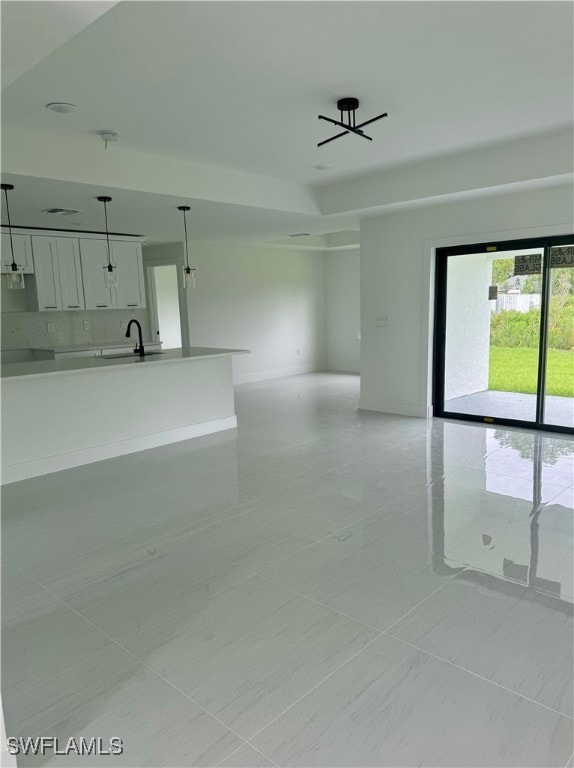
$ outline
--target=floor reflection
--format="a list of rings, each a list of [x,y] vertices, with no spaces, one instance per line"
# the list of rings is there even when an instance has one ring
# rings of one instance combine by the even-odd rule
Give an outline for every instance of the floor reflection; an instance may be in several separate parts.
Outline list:
[[[432,510],[431,551],[435,556],[523,585],[573,603],[573,559],[572,464],[574,449],[572,441],[566,438],[506,429],[468,428],[463,434],[447,421],[431,430],[428,457],[431,479],[429,494]]]

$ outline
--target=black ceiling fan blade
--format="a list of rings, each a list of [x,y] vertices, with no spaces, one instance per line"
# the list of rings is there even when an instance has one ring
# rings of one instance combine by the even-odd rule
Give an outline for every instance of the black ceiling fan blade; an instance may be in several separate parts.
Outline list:
[[[349,127],[348,126],[341,122],[332,118],[327,117],[322,115],[318,115],[318,119],[324,120],[329,122],[335,125],[345,128]]]
[[[372,138],[363,133],[362,131],[351,128],[348,129],[332,137],[317,144],[318,147],[330,142],[348,133],[354,133],[372,142]]]
[[[320,142],[317,145],[318,147],[330,142],[348,133],[348,131],[344,131],[330,138]]]
[[[363,133],[363,131],[359,130],[360,126],[355,127],[347,125],[339,121],[320,115],[319,114],[318,119],[322,119],[345,129],[345,133],[350,132],[358,135],[372,142],[372,138]],[[332,138],[339,138],[337,136]]]
[[[365,121],[357,126],[356,127],[357,129],[383,118],[388,116],[388,113],[383,113],[383,114]]]

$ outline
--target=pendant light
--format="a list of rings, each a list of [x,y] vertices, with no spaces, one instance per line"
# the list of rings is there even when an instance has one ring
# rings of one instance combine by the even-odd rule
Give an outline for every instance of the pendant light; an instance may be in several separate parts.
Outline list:
[[[13,239],[8,199],[8,191],[14,189],[14,185],[10,184],[1,184],[0,187],[4,192],[6,209],[8,221],[8,226],[10,242],[11,258],[10,270],[7,274],[7,285],[9,289],[24,289],[25,285],[24,280],[24,274],[18,271],[19,265],[15,262]]]
[[[186,263],[184,270],[185,288],[194,288],[196,284],[195,281],[195,275],[196,269],[189,266],[188,237],[187,230],[186,215],[190,208],[189,206],[178,206],[178,210],[182,211],[183,215],[184,223],[185,245]]]
[[[96,199],[104,204],[104,209],[107,250],[107,264],[104,268],[104,281],[107,288],[116,288],[118,284],[118,274],[117,267],[113,266],[111,262],[111,253],[109,237],[107,214],[107,203],[111,202],[112,198],[108,196],[100,196]]]

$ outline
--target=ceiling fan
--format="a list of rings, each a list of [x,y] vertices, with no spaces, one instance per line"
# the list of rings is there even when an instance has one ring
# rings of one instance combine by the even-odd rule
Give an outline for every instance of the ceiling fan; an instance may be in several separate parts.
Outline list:
[[[376,117],[372,118],[357,125],[356,122],[356,110],[359,106],[359,99],[352,97],[347,97],[337,100],[337,107],[340,112],[340,120],[336,120],[319,114],[318,119],[324,120],[345,129],[345,130],[328,139],[322,141],[317,144],[318,147],[330,142],[348,133],[353,133],[367,140],[372,141],[372,138],[366,135],[361,129],[365,126],[387,116],[386,112]],[[347,123],[344,122],[343,112],[347,112]]]

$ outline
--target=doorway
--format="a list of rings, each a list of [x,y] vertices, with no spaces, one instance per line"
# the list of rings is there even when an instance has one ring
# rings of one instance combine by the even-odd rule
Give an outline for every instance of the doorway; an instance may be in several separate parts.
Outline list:
[[[153,299],[151,316],[152,324],[152,333],[154,338],[161,340],[163,349],[182,348],[182,341],[180,299],[180,292],[178,282],[178,270],[175,264],[155,266],[149,266],[150,287]]]
[[[436,274],[437,296],[436,306],[434,412],[438,416],[572,432],[574,427],[574,236],[484,244],[437,249]]]

